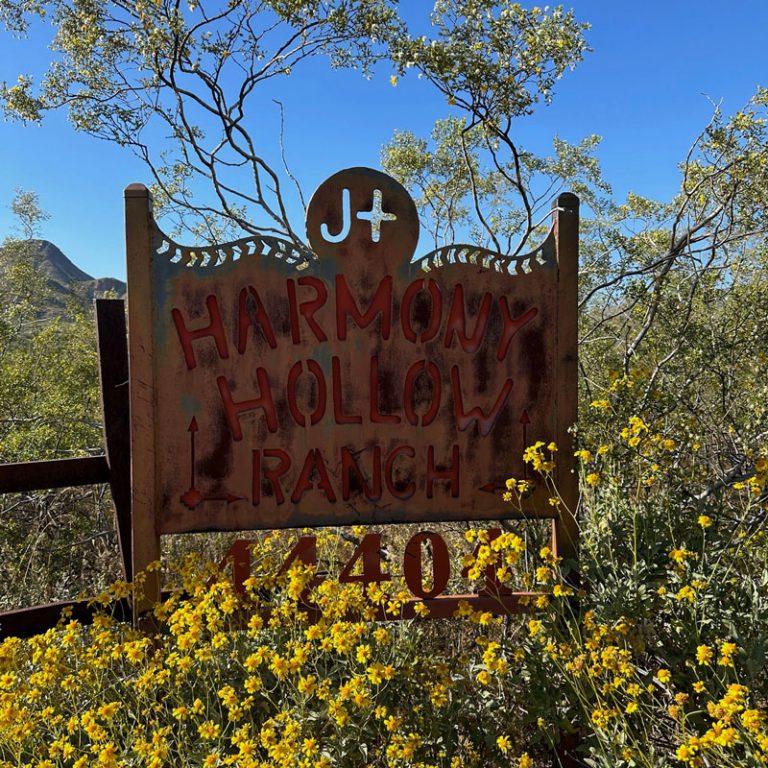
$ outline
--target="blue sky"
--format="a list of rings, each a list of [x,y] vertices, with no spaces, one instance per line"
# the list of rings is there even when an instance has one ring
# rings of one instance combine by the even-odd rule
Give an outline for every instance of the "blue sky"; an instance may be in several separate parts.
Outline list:
[[[765,41],[768,30],[768,0],[703,0],[646,0],[642,4],[620,0],[575,0],[570,4],[579,19],[593,24],[586,37],[593,50],[575,71],[566,74],[557,89],[552,105],[517,123],[518,144],[535,152],[547,152],[555,134],[574,142],[593,132],[604,137],[598,154],[606,177],[620,198],[629,190],[661,199],[674,193],[678,179],[676,166],[711,114],[713,99],[729,114],[741,108],[759,85],[768,85]],[[44,224],[42,236],[56,243],[80,268],[95,276],[125,277],[121,192],[129,182],[150,182],[147,171],[124,150],[73,131],[62,114],[48,116],[42,127],[0,123],[0,238],[10,232],[12,220],[9,208],[15,186],[35,190],[52,219]],[[392,88],[387,69],[368,82],[355,72],[332,71],[320,63],[310,69],[297,69],[280,90],[286,113],[286,153],[306,195],[338,169],[356,165],[379,166],[379,149],[398,128],[426,136],[436,118],[449,114],[447,104],[425,83],[408,76]],[[39,35],[17,42],[4,33],[0,38],[0,81],[14,82],[19,71],[39,73],[46,63],[45,37]],[[400,0],[410,16],[426,18],[431,3],[426,0]],[[276,108],[267,97],[264,109],[276,120]]]

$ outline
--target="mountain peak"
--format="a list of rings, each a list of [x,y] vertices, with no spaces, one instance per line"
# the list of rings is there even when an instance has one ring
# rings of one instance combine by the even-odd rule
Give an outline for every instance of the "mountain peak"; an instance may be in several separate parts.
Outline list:
[[[56,245],[47,240],[32,239],[25,241],[32,261],[36,268],[40,269],[48,278],[66,286],[72,283],[80,283],[92,281],[94,278],[77,267]]]
[[[42,239],[23,240],[25,254],[34,268],[45,277],[50,290],[53,306],[64,307],[69,299],[78,299],[85,305],[90,306],[95,298],[98,298],[109,292],[122,299],[126,294],[126,284],[114,278],[94,278],[79,268],[52,242]]]

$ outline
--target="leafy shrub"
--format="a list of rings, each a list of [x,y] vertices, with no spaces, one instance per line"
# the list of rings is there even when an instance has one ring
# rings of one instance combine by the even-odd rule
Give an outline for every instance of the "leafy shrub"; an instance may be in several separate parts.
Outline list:
[[[582,476],[580,582],[559,562],[549,547],[527,547],[524,521],[494,539],[483,529],[469,529],[464,537],[478,548],[473,556],[454,541],[454,549],[478,587],[489,565],[504,583],[530,589],[523,614],[493,616],[461,603],[454,620],[375,622],[377,611],[395,619],[410,596],[400,577],[366,586],[327,578],[350,553],[349,537],[331,530],[319,534],[320,562],[316,568],[297,560],[281,574],[280,566],[295,534],[272,532],[252,544],[252,571],[241,596],[227,577],[189,555],[175,573],[182,589],[154,609],[154,630],[142,633],[109,617],[110,601],[129,595],[131,586],[119,581],[100,598],[106,609],[91,628],[63,618],[58,628],[26,641],[10,638],[0,648],[0,753],[5,765],[53,766],[218,765],[259,766],[544,766],[562,734],[581,732],[580,758],[589,766],[748,766],[764,764],[768,750],[766,722],[766,544],[762,529],[768,460],[756,455],[751,476],[727,492],[728,498],[694,503],[674,477],[699,478],[707,469],[696,462],[697,449],[666,437],[639,417],[630,417],[612,442],[578,450]],[[557,447],[538,444],[525,452],[530,464],[539,470],[536,481],[549,484]],[[515,504],[522,489],[511,479],[505,501]],[[562,504],[551,486],[553,504]]]

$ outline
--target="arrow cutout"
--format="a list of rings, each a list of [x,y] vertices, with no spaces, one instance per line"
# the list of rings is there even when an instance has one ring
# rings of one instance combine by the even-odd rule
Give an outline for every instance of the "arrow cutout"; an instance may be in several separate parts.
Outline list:
[[[193,416],[189,425],[188,430],[190,434],[191,471],[191,477],[190,484],[191,488],[195,488],[195,434],[199,428],[195,417]]]
[[[237,501],[244,500],[245,497],[236,495],[228,492],[222,496],[208,496],[203,498],[204,501],[225,501],[228,505]]]

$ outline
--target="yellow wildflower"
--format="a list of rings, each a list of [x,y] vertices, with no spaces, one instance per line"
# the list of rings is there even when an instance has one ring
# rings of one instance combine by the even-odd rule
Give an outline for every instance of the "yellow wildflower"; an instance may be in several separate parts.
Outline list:
[[[700,665],[709,665],[712,660],[713,656],[713,651],[711,647],[707,645],[703,644],[697,647],[697,663]]]
[[[486,670],[482,670],[477,673],[477,679],[480,684],[486,686],[491,682],[492,678],[490,673]]]
[[[733,656],[738,650],[737,644],[730,642],[723,642],[720,647],[720,656],[717,663],[721,666],[733,666]]]
[[[209,720],[202,723],[198,728],[198,732],[202,739],[209,740],[217,738],[220,732],[220,725]]]
[[[690,602],[694,602],[696,597],[695,591],[690,585],[686,585],[681,588],[675,596],[678,601],[687,600]]]

